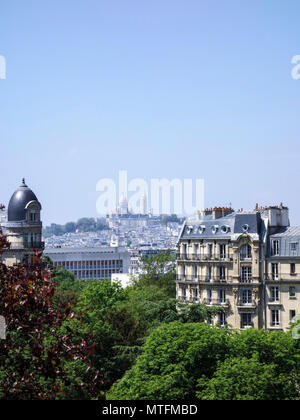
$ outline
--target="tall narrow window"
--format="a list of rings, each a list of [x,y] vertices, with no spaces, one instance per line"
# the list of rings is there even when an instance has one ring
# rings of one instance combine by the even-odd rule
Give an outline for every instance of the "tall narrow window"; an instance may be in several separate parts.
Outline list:
[[[296,267],[295,263],[291,263],[290,266],[290,273],[291,275],[295,275],[296,273]]]
[[[243,266],[241,269],[241,282],[248,283],[252,282],[252,267],[250,266]]]
[[[219,292],[219,303],[222,304],[226,303],[226,290],[224,289],[220,289]]]
[[[240,256],[241,260],[245,260],[253,258],[252,257],[252,250],[250,245],[245,245],[241,247],[240,252]]]
[[[181,295],[182,301],[186,301],[186,288],[185,286],[181,286]]]
[[[247,289],[242,291],[242,304],[244,305],[248,305],[252,304],[252,291],[251,289]]]
[[[197,288],[193,288],[192,290],[193,294],[192,297],[194,302],[197,302],[198,300],[198,290]]]
[[[207,293],[208,304],[212,304],[212,291],[213,290],[209,289],[208,288]]]
[[[222,328],[223,327],[226,325],[226,317],[225,313],[221,312],[219,312],[218,317],[219,324]]]
[[[298,244],[297,242],[293,242],[291,243],[290,244],[290,251],[292,256],[296,256],[297,254],[298,248]]]
[[[225,280],[226,278],[226,270],[225,266],[220,266],[219,269],[219,279],[221,280]]]
[[[273,240],[272,245],[272,255],[274,256],[279,255],[279,240]]]
[[[291,286],[290,288],[289,286],[289,297],[291,298],[295,298],[296,296],[296,290],[295,286]]]
[[[243,329],[248,328],[252,326],[252,317],[251,313],[242,313],[241,316],[241,328]]]
[[[198,244],[194,244],[194,257],[196,257],[197,259],[199,252],[199,245]]]
[[[224,244],[220,244],[219,249],[220,254],[220,258],[222,259],[226,258],[226,245]]]
[[[274,280],[278,280],[278,263],[273,263],[272,266],[272,277]]]
[[[277,309],[271,311],[271,326],[279,326],[279,310]]]
[[[279,287],[271,287],[271,301],[274,302],[278,302],[279,300]]]

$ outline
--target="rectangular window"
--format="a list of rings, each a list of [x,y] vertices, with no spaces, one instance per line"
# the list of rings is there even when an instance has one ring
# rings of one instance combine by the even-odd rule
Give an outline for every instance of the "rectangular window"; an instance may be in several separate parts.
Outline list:
[[[296,314],[296,311],[294,310],[290,310],[290,321],[291,321],[295,318]]]
[[[295,263],[291,263],[290,266],[290,273],[291,275],[295,275],[296,273],[296,265]]]
[[[279,255],[279,240],[274,240],[272,243],[272,255],[274,256]]]
[[[253,282],[252,281],[252,267],[250,266],[242,266],[241,275],[241,281],[247,283]]]
[[[241,316],[241,327],[242,329],[252,327],[252,315],[249,313],[242,313]]]
[[[240,256],[241,260],[245,260],[253,258],[252,257],[252,249],[250,245],[244,245],[243,247],[242,245],[240,252]]]
[[[198,290],[197,288],[193,288],[192,291],[192,293],[193,301],[196,302],[198,301]]]
[[[279,300],[279,288],[277,287],[271,287],[271,297],[270,297],[272,302],[278,302]]]
[[[225,280],[226,278],[226,270],[225,266],[220,266],[219,269],[219,276],[220,280]]]
[[[220,289],[219,292],[219,303],[223,304],[226,303],[226,290],[224,289]]]
[[[186,301],[186,288],[185,286],[181,286],[181,295],[182,301]]]
[[[289,297],[291,298],[295,298],[296,296],[296,290],[295,286],[291,286],[290,288],[289,286]]]
[[[275,309],[277,310],[272,310],[271,313],[271,326],[279,326],[279,310]]]
[[[226,245],[224,244],[220,244],[220,258],[224,259],[225,257],[226,259]]]
[[[212,304],[212,290],[210,289],[207,290],[208,304]]]
[[[272,266],[272,276],[273,280],[278,280],[278,263],[273,263]]]
[[[218,317],[218,321],[220,326],[223,327],[226,325],[226,317],[225,313],[221,312],[219,312]]]
[[[290,249],[291,255],[297,255],[298,248],[298,244],[297,242],[294,242],[290,243]]]
[[[252,304],[252,290],[250,289],[246,289],[248,290],[243,290],[242,293],[242,303],[243,305],[247,305]]]

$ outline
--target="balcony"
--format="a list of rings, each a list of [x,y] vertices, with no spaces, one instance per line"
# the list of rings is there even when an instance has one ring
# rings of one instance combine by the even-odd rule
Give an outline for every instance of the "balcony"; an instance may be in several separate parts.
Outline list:
[[[10,249],[17,249],[21,250],[26,249],[24,250],[44,249],[45,245],[45,242],[32,242],[24,241],[22,242],[10,242]]]
[[[210,305],[219,306],[229,306],[230,304],[229,300],[213,299],[203,299],[202,302],[204,304],[210,306]]]
[[[176,275],[176,280],[180,282],[193,283],[231,283],[232,281],[232,277],[214,276],[209,276],[211,277],[205,276],[192,276]]]
[[[218,253],[208,254],[190,254],[178,253],[176,254],[177,260],[188,261],[197,261],[208,262],[229,261],[227,262],[233,261],[233,254],[222,254]]]
[[[237,307],[240,309],[255,309],[257,306],[256,300],[246,301],[241,298],[239,298],[237,302]]]
[[[237,278],[240,283],[243,283],[248,284],[253,282],[253,278],[252,275],[247,275],[249,276],[240,276]]]
[[[297,275],[297,273],[285,273],[283,274],[278,275],[276,274],[270,274],[265,276],[265,280],[268,281],[293,281],[296,279],[300,279],[300,274]]]

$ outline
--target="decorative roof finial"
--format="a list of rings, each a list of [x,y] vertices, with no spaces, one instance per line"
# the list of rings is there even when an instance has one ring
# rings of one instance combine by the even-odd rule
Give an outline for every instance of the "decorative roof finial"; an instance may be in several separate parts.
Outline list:
[[[25,182],[25,178],[22,178],[22,185],[20,186],[24,187],[28,187],[27,186]]]

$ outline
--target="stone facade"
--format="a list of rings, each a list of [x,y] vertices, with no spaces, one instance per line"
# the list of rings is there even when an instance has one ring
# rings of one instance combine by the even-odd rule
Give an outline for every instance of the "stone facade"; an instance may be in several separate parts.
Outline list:
[[[229,315],[225,317],[221,312],[211,323],[222,325],[230,325],[236,329],[256,328],[277,329],[287,330],[294,315],[300,314],[300,272],[297,277],[300,267],[300,256],[292,255],[282,256],[283,248],[272,243],[278,235],[283,240],[297,245],[292,245],[292,250],[300,244],[300,228],[299,238],[294,236],[289,226],[288,211],[284,206],[261,208],[257,207],[253,212],[235,211],[226,208],[206,210],[194,220],[187,220],[182,229],[177,246],[177,275],[176,286],[178,299],[186,302],[220,306],[230,308]],[[272,255],[272,249],[276,251],[276,255]]]

